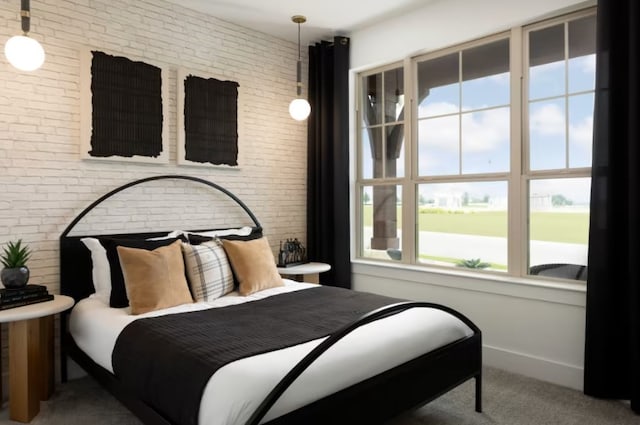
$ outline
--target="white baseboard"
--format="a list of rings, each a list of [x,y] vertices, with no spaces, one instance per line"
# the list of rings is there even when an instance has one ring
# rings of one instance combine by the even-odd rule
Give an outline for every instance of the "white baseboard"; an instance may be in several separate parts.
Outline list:
[[[581,391],[583,390],[583,367],[561,363],[551,360],[500,348],[484,345],[483,348],[483,364],[489,366],[541,380]]]

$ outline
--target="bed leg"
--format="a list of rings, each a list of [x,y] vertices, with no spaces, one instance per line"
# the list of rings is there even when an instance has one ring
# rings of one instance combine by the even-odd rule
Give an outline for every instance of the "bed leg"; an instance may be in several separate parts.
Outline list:
[[[474,377],[475,381],[475,408],[476,412],[481,413],[482,411],[482,373],[480,372],[479,374]]]
[[[67,356],[63,348],[60,351],[61,381],[61,383],[66,383],[68,379],[67,362]]]

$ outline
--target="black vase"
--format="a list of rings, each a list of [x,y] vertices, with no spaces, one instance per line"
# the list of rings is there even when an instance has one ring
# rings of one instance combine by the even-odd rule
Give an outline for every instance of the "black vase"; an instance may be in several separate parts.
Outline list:
[[[0,273],[0,279],[5,288],[10,289],[15,289],[25,287],[29,279],[29,269],[26,267],[17,267],[15,268],[4,268]]]

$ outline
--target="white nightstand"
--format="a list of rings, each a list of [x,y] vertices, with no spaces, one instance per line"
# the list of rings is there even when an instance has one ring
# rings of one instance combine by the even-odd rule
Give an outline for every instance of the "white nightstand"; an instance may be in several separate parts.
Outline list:
[[[75,304],[73,298],[62,295],[55,295],[53,300],[9,309],[0,311],[0,323],[9,323],[9,379],[10,383],[9,408],[10,419],[21,422],[29,422],[40,412],[40,400],[48,400],[54,391],[55,378],[54,369],[54,315],[70,308]]]
[[[328,271],[332,268],[329,264],[318,262],[312,262],[289,267],[278,267],[277,269],[279,274],[283,276],[289,276],[298,281],[303,281],[313,283],[318,283],[319,279],[318,274],[324,272]]]

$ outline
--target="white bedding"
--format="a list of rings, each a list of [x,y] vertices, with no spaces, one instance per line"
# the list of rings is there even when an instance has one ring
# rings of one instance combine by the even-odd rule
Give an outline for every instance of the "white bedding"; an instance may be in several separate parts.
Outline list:
[[[473,331],[460,320],[441,310],[417,307],[357,329],[325,353],[299,377],[271,409],[262,422],[267,421],[303,406],[325,396],[461,338],[472,335]],[[238,360],[222,367],[212,376],[204,390],[199,410],[199,425],[215,425],[240,424],[246,421],[264,398],[289,370],[323,339],[318,339],[307,343]],[[131,317],[128,308],[118,309],[110,308],[97,298],[88,298],[79,302],[72,310],[69,327],[77,345],[98,364],[113,373],[111,355],[118,335],[127,324],[139,318],[212,308],[247,302],[295,290],[313,290],[317,285],[285,280],[285,286],[266,290],[242,298],[235,292],[211,302],[189,304]]]

